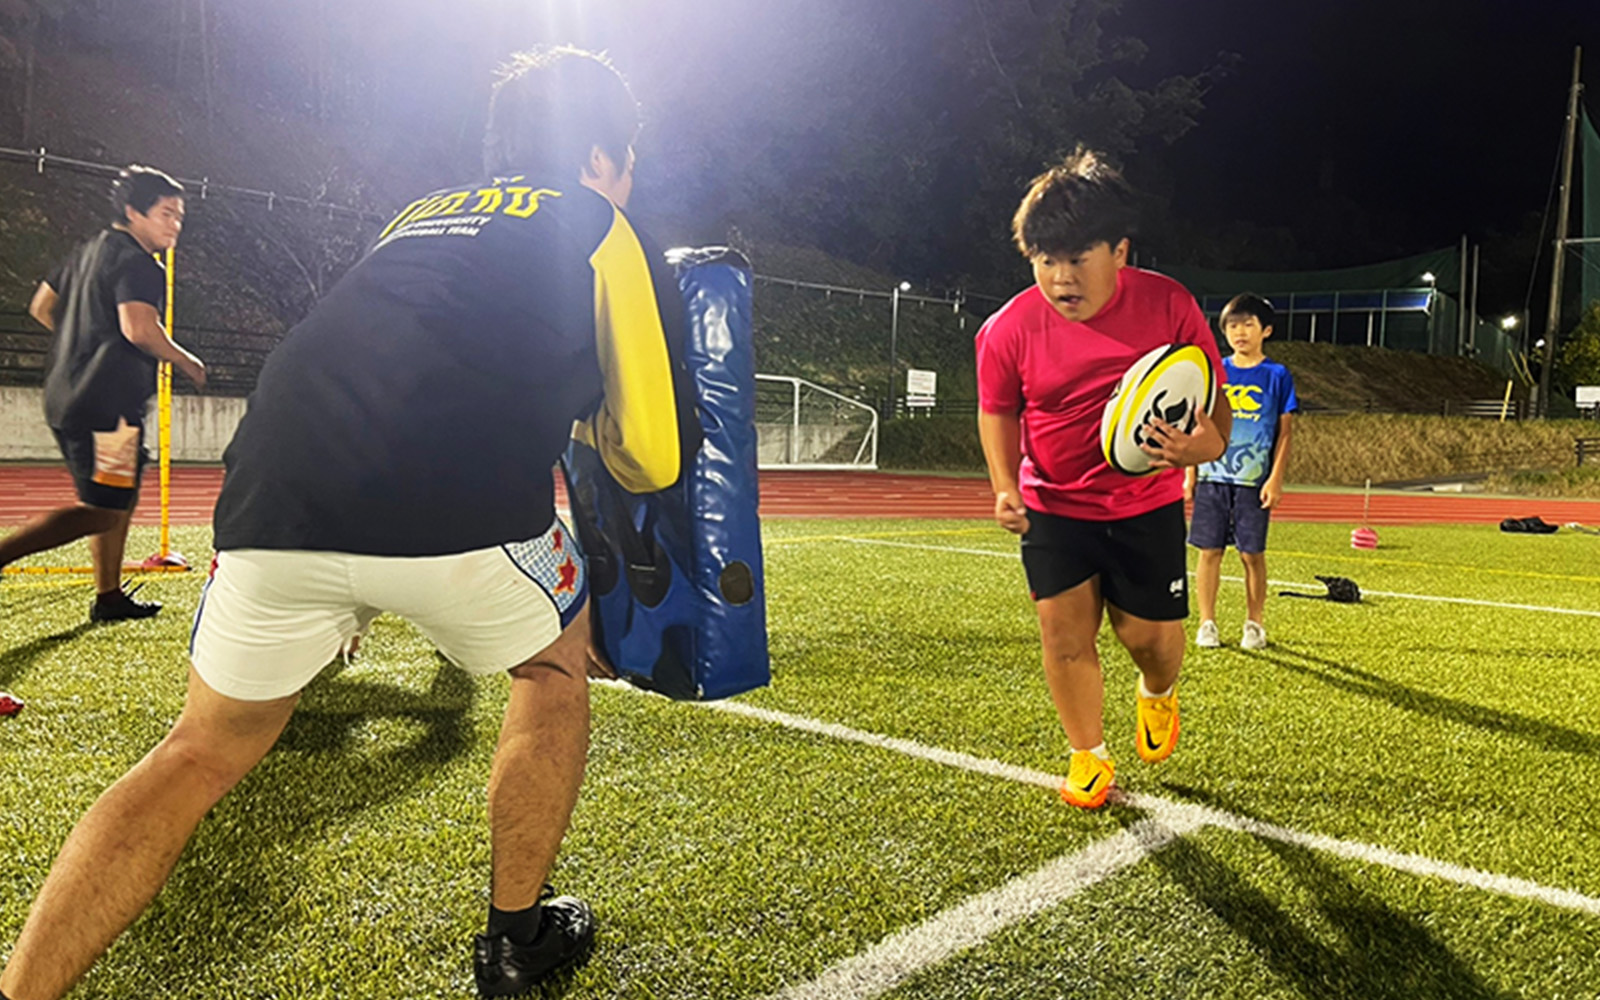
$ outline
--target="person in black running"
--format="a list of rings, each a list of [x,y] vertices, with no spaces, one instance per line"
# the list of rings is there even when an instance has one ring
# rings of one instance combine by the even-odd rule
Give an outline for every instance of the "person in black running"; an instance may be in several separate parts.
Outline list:
[[[661,490],[676,482],[699,443],[694,394],[682,356],[682,297],[622,212],[631,192],[638,107],[624,80],[600,57],[563,47],[517,58],[496,86],[485,139],[486,178],[419,198],[396,216],[369,251],[270,356],[225,457],[226,476],[214,515],[216,559],[195,619],[187,701],[169,736],[94,804],[72,833],[41,890],[0,980],[0,992],[27,1000],[60,998],[158,892],[201,818],[273,747],[306,684],[381,611],[409,618],[454,664],[475,675],[509,674],[511,690],[489,781],[492,882],[487,928],[473,943],[476,983],[483,997],[518,996],[588,953],[595,917],[584,901],[548,893],[545,884],[574,808],[585,765],[589,717],[590,628],[583,553],[554,511],[552,468],[579,425],[621,484],[635,491]]]
[[[176,245],[184,217],[183,187],[162,171],[135,165],[122,170],[111,187],[111,225],[74,249],[37,288],[29,309],[32,316],[55,334],[46,360],[45,414],[74,482],[79,503],[42,514],[0,540],[0,565],[89,536],[98,592],[89,615],[94,622],[146,618],[160,612],[160,603],[136,601],[121,585],[123,555],[145,461],[143,420],[150,397],[155,393],[157,361],[168,361],[201,388],[207,377],[202,361],[169,338],[162,324],[166,288],[164,267],[153,257]]]

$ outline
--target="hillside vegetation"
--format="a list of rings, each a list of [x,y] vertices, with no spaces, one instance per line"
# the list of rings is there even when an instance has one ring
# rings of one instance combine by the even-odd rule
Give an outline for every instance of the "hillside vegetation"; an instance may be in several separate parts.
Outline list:
[[[1484,482],[1487,489],[1552,496],[1600,496],[1600,469],[1592,456],[1584,467],[1576,467],[1575,440],[1580,437],[1600,438],[1600,422],[1569,420],[1519,422],[1419,414],[1308,413],[1297,418],[1288,474],[1289,483],[1360,487],[1369,478],[1374,484],[1395,485],[1456,478]],[[887,468],[982,473],[984,462],[973,416],[943,416],[930,419],[906,419],[888,422],[881,427],[880,464]]]

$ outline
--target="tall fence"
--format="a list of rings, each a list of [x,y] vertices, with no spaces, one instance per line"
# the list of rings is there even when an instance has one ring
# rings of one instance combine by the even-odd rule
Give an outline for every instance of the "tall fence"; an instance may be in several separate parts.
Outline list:
[[[207,394],[227,397],[248,395],[253,388],[262,363],[281,337],[275,334],[207,327],[186,327],[180,325],[176,334],[181,343],[204,360],[207,367]],[[26,387],[42,385],[51,335],[23,312],[0,312],[0,385]],[[174,380],[175,393],[193,393],[193,387],[184,379],[178,378]]]
[[[984,314],[999,306],[1001,300],[954,291],[936,295],[900,286],[876,289],[805,281],[757,272],[754,302],[754,337],[757,362],[764,371],[796,375],[839,392],[889,417],[907,413],[907,373],[913,370],[936,373],[936,389],[932,406],[916,406],[918,413],[973,406],[976,395],[972,342]]]
[[[1443,356],[1470,356],[1506,374],[1513,370],[1513,356],[1521,350],[1518,338],[1520,327],[1508,328],[1474,314],[1464,328],[1461,305],[1456,298],[1430,285],[1408,288],[1277,293],[1271,297],[1280,317],[1275,339],[1352,346],[1377,347]],[[1202,295],[1197,298],[1208,318],[1217,321],[1230,296]]]

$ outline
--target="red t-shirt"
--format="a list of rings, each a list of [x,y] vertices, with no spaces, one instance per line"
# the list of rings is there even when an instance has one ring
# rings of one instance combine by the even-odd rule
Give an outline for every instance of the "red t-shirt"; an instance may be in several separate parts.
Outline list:
[[[1104,308],[1087,322],[1071,322],[1060,315],[1036,285],[1020,293],[987,320],[976,336],[979,405],[985,413],[1020,414],[1023,458],[1019,476],[1023,500],[1029,508],[1061,516],[1096,521],[1130,518],[1182,499],[1183,470],[1165,470],[1140,478],[1115,471],[1105,460],[1099,437],[1104,407],[1128,367],[1142,355],[1163,344],[1192,344],[1201,347],[1210,359],[1220,387],[1224,376],[1216,339],[1192,295],[1176,281],[1157,273],[1126,267],[1118,272],[1118,289]]]

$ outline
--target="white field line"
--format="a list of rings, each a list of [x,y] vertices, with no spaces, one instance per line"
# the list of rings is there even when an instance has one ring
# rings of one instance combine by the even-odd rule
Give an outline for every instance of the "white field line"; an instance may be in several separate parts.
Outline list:
[[[1498,609],[1528,611],[1600,618],[1600,611],[1594,610],[1495,602],[1475,599],[1370,590],[1363,588],[1364,595],[1438,603],[1460,604]],[[993,557],[1019,560],[1018,553],[892,541],[844,536],[832,536],[835,540],[859,544],[885,546],[957,554]],[[1318,589],[1322,584],[1268,579],[1268,586]],[[1243,577],[1224,576],[1219,579],[1232,583],[1244,583]]]
[[[1442,862],[1423,856],[1398,852],[1375,845],[1306,833],[1199,805],[1142,794],[1124,793],[1123,801],[1158,818],[1162,827],[1187,831],[1203,826],[1218,826],[1415,874],[1430,875],[1466,886],[1522,898],[1537,899],[1550,905],[1600,916],[1600,898]],[[888,750],[947,766],[1029,785],[1058,789],[1062,777],[985,758],[796,715],[735,702],[704,702],[696,706]]]
[[[1192,830],[1169,829],[1152,820],[1143,820],[1076,853],[1055,859],[1034,872],[971,898],[925,922],[892,935],[862,953],[835,964],[809,983],[792,985],[775,994],[775,1000],[837,1000],[875,997],[886,993],[911,976],[978,945],[1010,925],[1044,911],[1134,865]]]
[[[1058,789],[1062,779],[1058,776],[963,753],[934,747],[914,741],[863,731],[842,725],[731,701],[691,703],[696,706],[755,719],[789,728],[826,736],[843,741],[861,743],[950,767],[1019,783],[1039,786],[1053,790]]]
[[[785,988],[773,1000],[867,1000],[887,992],[909,976],[976,945],[1010,925],[1027,918],[1123,870],[1176,839],[1212,825],[1414,875],[1435,878],[1480,891],[1537,901],[1557,908],[1600,916],[1600,898],[1360,842],[1308,833],[1207,807],[1138,793],[1122,793],[1124,802],[1149,814],[1148,818],[1075,854],[1056,859],[1034,873],[970,899],[924,923],[897,933],[861,954],[837,963],[811,982]],[[979,774],[1052,789],[1059,788],[1060,776],[793,714],[732,702],[696,703],[696,706],[841,740],[859,743]]]
[[[1591,617],[1600,617],[1600,611],[1546,606],[1539,606],[1492,602],[1474,599],[1378,591],[1367,591],[1362,592],[1374,596],[1442,603],[1462,604],[1494,608],[1531,611]],[[1286,585],[1268,581],[1272,585]],[[1294,586],[1307,586],[1302,584],[1288,584]],[[1242,578],[1230,578],[1242,582]]]
[[[1414,875],[1437,878],[1468,887],[1507,896],[1532,900],[1558,908],[1600,916],[1600,899],[1572,891],[1549,887],[1528,880],[1486,872],[1418,855],[1395,851],[1380,846],[1304,832],[1194,804],[1176,802],[1140,794],[1124,795],[1125,801],[1137,808],[1148,810],[1170,825],[1186,821],[1196,826],[1215,826],[1326,853],[1363,863],[1378,865]],[[1177,811],[1197,814],[1185,820],[1172,814]]]

